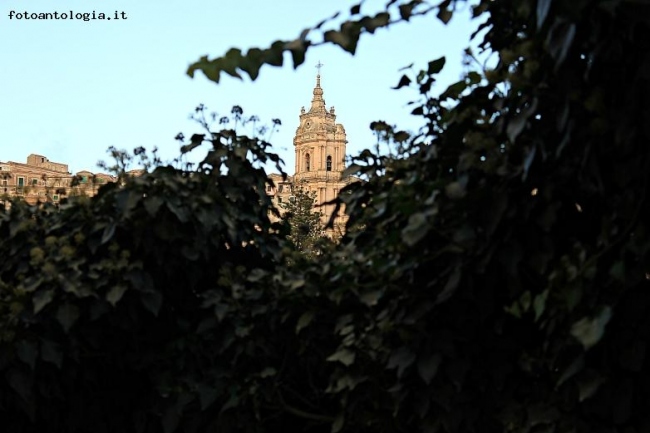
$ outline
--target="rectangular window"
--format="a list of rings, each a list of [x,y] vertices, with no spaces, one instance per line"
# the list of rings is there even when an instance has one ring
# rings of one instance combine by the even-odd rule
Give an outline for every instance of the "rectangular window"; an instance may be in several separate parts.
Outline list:
[[[23,177],[17,177],[17,186],[23,188],[25,184],[25,178]]]
[[[32,186],[34,186],[38,185],[38,179],[36,178],[32,178],[31,181]]]
[[[269,185],[267,187],[267,192],[271,192],[272,191],[272,187],[273,186]]]
[[[283,185],[280,185],[278,189],[278,192],[282,193],[283,191]]]
[[[81,183],[87,183],[88,181],[88,176],[82,176],[81,179]]]
[[[56,194],[52,196],[53,201],[59,201],[59,195]]]
[[[278,197],[278,203],[282,203],[282,197]]]

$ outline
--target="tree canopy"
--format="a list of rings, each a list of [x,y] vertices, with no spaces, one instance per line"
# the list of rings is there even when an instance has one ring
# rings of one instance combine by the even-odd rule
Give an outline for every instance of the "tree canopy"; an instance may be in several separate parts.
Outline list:
[[[325,242],[326,236],[325,228],[322,222],[322,213],[319,208],[315,209],[316,199],[316,193],[306,190],[302,184],[293,185],[292,195],[288,202],[280,204],[282,218],[289,224],[289,231],[288,238],[297,252],[315,258],[320,249],[320,244]]]
[[[278,212],[264,193],[267,177],[259,163],[279,161],[264,141],[240,136],[228,128],[191,138],[182,151],[209,145],[207,157],[193,170],[162,165],[122,185],[104,185],[95,198],[73,200],[59,209],[14,203],[0,218],[0,419],[6,432],[152,432],[265,431],[398,432],[636,433],[649,431],[650,371],[646,354],[650,337],[650,213],[647,190],[650,173],[650,113],[646,104],[650,87],[650,11],[647,3],[633,0],[554,1],[548,0],[484,0],[473,6],[480,48],[499,57],[487,71],[480,64],[439,95],[430,90],[445,59],[432,59],[421,72],[404,74],[396,87],[415,86],[422,98],[412,104],[412,113],[422,119],[422,130],[412,136],[387,122],[376,121],[370,126],[397,149],[389,156],[367,150],[355,157],[347,172],[368,180],[348,185],[337,200],[349,216],[346,236],[315,258],[283,259],[295,246],[285,240],[287,225],[270,221],[269,213]],[[433,5],[417,0],[390,0],[380,14],[365,16],[357,4],[339,29],[325,30],[327,19],[293,41],[279,41],[266,49],[233,50],[215,59],[202,58],[188,69],[218,81],[222,72],[236,76],[243,71],[255,80],[263,64],[279,66],[287,50],[298,67],[309,49],[332,43],[354,54],[361,35],[430,13],[447,23],[460,2],[449,0]]]

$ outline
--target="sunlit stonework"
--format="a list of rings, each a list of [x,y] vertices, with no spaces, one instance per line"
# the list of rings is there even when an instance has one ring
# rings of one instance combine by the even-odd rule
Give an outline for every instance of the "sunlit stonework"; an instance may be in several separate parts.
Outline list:
[[[313,91],[313,96],[309,110],[301,109],[299,118],[299,122],[293,142],[295,150],[295,174],[284,180],[280,174],[270,174],[275,186],[267,188],[267,193],[272,196],[281,209],[281,204],[292,199],[293,190],[301,186],[306,192],[315,192],[316,201],[315,208],[322,213],[322,223],[328,223],[335,209],[334,204],[324,204],[333,200],[338,194],[340,190],[356,178],[342,176],[345,168],[345,160],[347,139],[345,129],[342,124],[336,122],[335,108],[332,106],[327,110],[321,86],[320,72],[316,78],[316,85]],[[341,234],[345,225],[345,216],[342,208],[335,219],[334,229],[328,229],[328,235],[337,236]]]
[[[0,162],[0,204],[7,204],[9,198],[20,197],[30,204],[45,203],[45,202],[58,203],[67,197],[78,195],[94,196],[103,184],[117,180],[114,176],[102,173],[93,173],[85,170],[78,172],[74,175],[68,171],[68,165],[51,161],[44,156],[30,153],[25,163],[20,163],[11,161],[5,162]]]

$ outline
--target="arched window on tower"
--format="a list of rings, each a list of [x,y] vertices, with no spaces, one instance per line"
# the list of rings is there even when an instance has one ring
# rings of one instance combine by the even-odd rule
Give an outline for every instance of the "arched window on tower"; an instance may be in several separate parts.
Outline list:
[[[328,155],[326,159],[326,170],[328,171],[332,171],[332,157]]]
[[[310,156],[308,152],[305,156],[305,167],[306,171],[310,171]]]

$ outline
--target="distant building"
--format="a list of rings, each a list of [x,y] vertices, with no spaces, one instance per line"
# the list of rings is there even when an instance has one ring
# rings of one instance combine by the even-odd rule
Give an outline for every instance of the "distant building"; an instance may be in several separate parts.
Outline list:
[[[93,196],[103,184],[116,181],[116,177],[102,173],[93,173],[89,171],[81,171],[74,175],[69,171],[67,164],[53,162],[44,156],[31,153],[27,158],[26,163],[12,162],[0,162],[0,202],[8,198],[19,197],[31,204],[50,202],[57,203],[69,196],[80,195]]]
[[[275,187],[268,186],[266,193],[273,197],[280,210],[282,204],[292,199],[295,188],[302,187],[305,191],[315,193],[316,202],[314,209],[321,212],[323,224],[329,221],[335,208],[333,204],[323,205],[335,199],[341,189],[350,183],[359,179],[351,176],[343,177],[345,162],[347,138],[345,130],[342,124],[336,122],[336,116],[334,106],[327,111],[318,73],[310,109],[306,111],[304,107],[301,109],[300,120],[294,139],[295,157],[295,174],[284,179],[280,174],[272,174],[268,177],[273,181]],[[335,219],[334,229],[328,232],[329,236],[341,234],[345,227],[346,217],[342,208]]]

